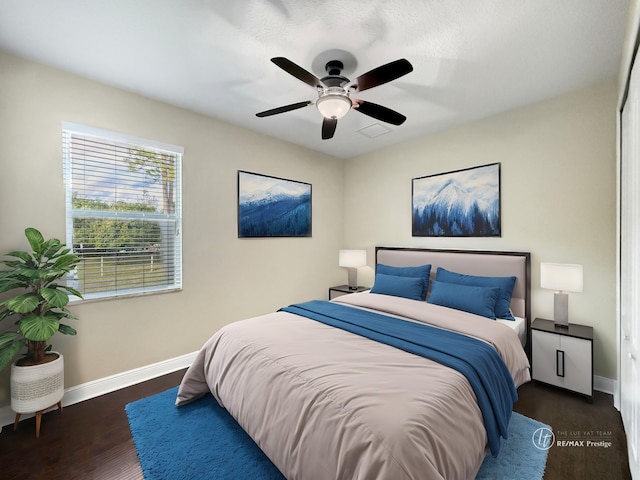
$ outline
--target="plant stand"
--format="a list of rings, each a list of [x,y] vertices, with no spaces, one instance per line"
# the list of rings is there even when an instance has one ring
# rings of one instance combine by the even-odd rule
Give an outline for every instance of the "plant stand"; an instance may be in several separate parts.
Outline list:
[[[43,413],[45,413],[50,410],[56,407],[62,412],[63,408],[60,400],[57,404],[51,406],[43,410],[36,412],[36,438],[39,438],[40,434],[41,418]],[[21,414],[22,413],[16,413],[13,429],[15,431],[17,428]]]
[[[64,360],[62,355],[57,352],[53,352],[49,354],[57,354],[58,358],[47,363],[30,366],[19,366],[14,362],[11,367],[11,408],[16,414],[14,425],[15,431],[22,413],[36,413],[36,437],[39,437],[42,413],[56,407],[62,412],[61,400],[64,394]]]

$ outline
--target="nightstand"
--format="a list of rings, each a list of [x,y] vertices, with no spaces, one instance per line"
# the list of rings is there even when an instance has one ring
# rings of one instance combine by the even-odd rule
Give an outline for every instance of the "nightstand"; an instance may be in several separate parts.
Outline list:
[[[593,327],[576,324],[569,324],[568,328],[557,326],[550,320],[536,318],[531,325],[532,343],[532,378],[537,381],[575,392],[586,396],[590,401],[593,397]]]
[[[360,292],[370,289],[367,287],[362,287],[358,286],[355,290],[350,289],[348,285],[341,285],[337,286],[329,287],[329,300],[343,295]]]

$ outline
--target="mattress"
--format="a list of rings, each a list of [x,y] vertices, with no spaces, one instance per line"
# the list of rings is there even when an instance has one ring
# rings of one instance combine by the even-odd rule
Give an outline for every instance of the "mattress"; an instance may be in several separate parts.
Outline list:
[[[496,321],[513,329],[516,333],[523,347],[526,345],[527,339],[526,319],[519,317],[513,317],[516,319],[514,320],[497,319]]]

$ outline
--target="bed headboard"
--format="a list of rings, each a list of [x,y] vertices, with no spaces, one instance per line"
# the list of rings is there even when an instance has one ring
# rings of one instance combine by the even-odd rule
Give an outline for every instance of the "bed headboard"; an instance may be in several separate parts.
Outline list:
[[[435,278],[437,268],[442,267],[448,270],[471,275],[496,276],[517,276],[512,297],[511,306],[514,315],[525,318],[527,323],[527,330],[529,334],[531,319],[530,281],[530,252],[522,252],[485,251],[434,249],[395,247],[381,247],[376,247],[376,263],[402,267],[407,266],[417,266],[431,263],[431,279]]]

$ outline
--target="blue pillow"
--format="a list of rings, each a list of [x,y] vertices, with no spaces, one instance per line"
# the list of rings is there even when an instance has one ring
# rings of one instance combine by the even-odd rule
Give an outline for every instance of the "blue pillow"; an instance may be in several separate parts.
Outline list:
[[[421,300],[425,300],[427,294],[431,265],[429,264],[412,267],[397,267],[381,264],[377,264],[376,273],[399,276],[403,277],[422,278],[424,285]]]
[[[495,320],[495,309],[496,301],[500,293],[500,289],[496,287],[490,287],[470,286],[436,281],[432,281],[432,288],[428,303],[447,307],[468,312]]]
[[[373,293],[403,297],[415,300],[424,300],[422,294],[424,282],[422,278],[418,278],[381,274],[377,273],[375,277],[375,282],[369,293]]]
[[[516,276],[502,277],[494,277],[467,275],[449,271],[440,267],[436,273],[436,280],[444,282],[464,285],[486,287],[497,287],[501,290],[495,306],[495,317],[503,319],[515,320],[511,312],[510,307],[511,299],[516,280]]]

